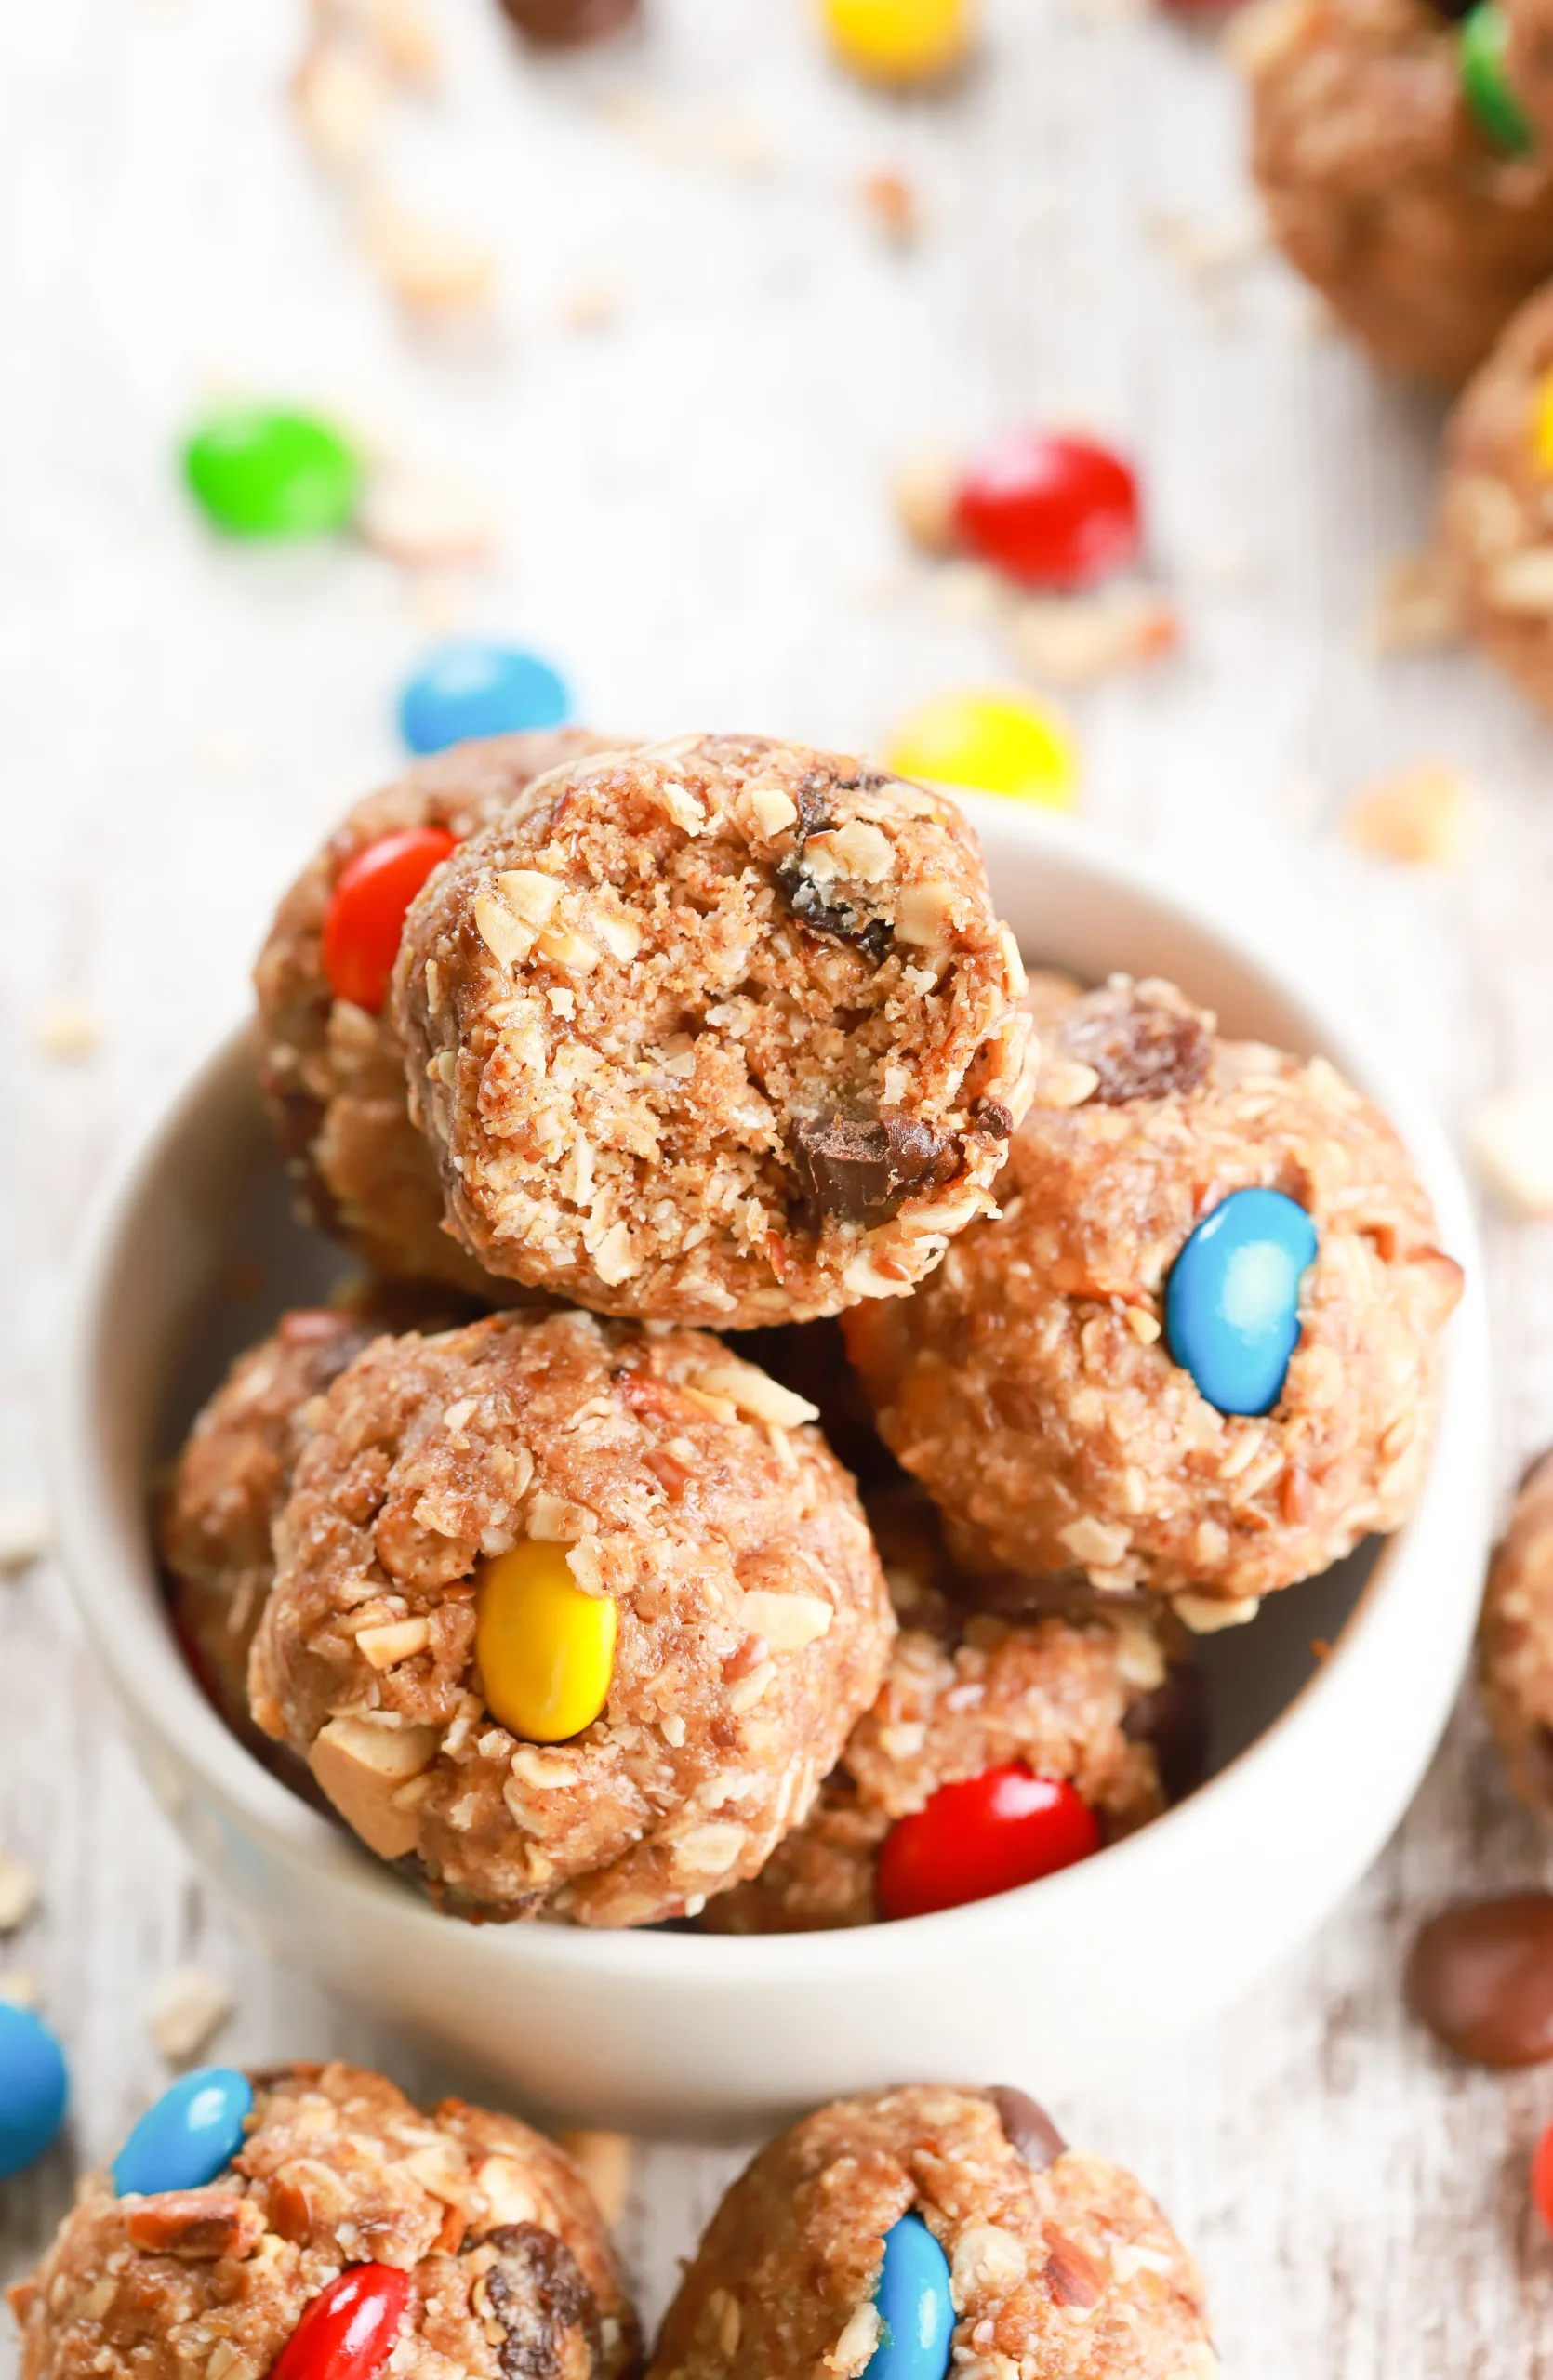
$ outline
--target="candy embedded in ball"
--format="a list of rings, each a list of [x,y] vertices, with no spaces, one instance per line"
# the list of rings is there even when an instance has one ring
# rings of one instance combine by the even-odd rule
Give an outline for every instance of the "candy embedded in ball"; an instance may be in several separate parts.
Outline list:
[[[400,2269],[371,2262],[349,2267],[307,2304],[288,2343],[272,2368],[269,2380],[375,2380],[392,2355],[400,2335],[410,2297],[409,2275]]]
[[[26,2169],[46,2152],[60,2131],[68,2098],[68,2072],[62,2048],[51,2030],[32,2011],[0,2001],[0,2182]]]
[[[1459,70],[1463,95],[1471,115],[1491,144],[1508,154],[1523,154],[1535,147],[1535,133],[1511,86],[1505,62],[1509,32],[1507,17],[1497,0],[1480,0],[1460,21],[1457,36]]]
[[[192,433],[184,448],[184,471],[192,493],[212,523],[232,536],[249,538],[285,538],[322,535],[346,527],[355,511],[362,482],[361,459],[342,434],[323,419],[300,412],[256,407],[228,409],[207,418]]]
[[[363,847],[342,869],[330,896],[322,933],[322,964],[334,995],[375,1014],[383,1008],[408,908],[431,873],[456,848],[455,837],[441,828],[419,827],[391,834]]]
[[[179,2079],[139,2119],[113,2164],[113,2178],[118,2194],[150,2194],[199,2188],[214,2179],[233,2160],[243,2142],[245,2122],[254,2105],[253,2089],[246,2075],[233,2069],[213,2067],[194,2070]]]
[[[1053,810],[1067,811],[1076,807],[1078,763],[1074,742],[1055,709],[1015,693],[973,692],[932,697],[898,724],[888,745],[887,764],[900,777],[927,779],[986,791]]]
[[[1097,1819],[1069,1782],[1038,1777],[1021,1764],[1012,1764],[939,1788],[922,1809],[896,1821],[881,1850],[874,1892],[882,1916],[892,1921],[926,1914],[988,1897],[1034,1882],[1090,1856],[1101,1846]]]
[[[550,664],[525,650],[485,640],[466,638],[437,648],[403,689],[399,707],[400,728],[408,749],[422,756],[438,752],[458,742],[515,732],[552,728],[564,724],[570,714],[570,697],[564,682]]]
[[[970,467],[962,481],[955,502],[955,523],[961,541],[984,562],[1025,585],[1055,591],[1074,590],[1135,563],[1141,541],[1141,509],[1136,478],[1130,465],[1111,449],[1084,436],[1021,430],[1003,438]]]
[[[883,2257],[874,2300],[881,2325],[880,2342],[865,2368],[864,2380],[943,2380],[949,2368],[956,2318],[950,2285],[950,2271],[945,2252],[919,2215],[909,2212],[898,2219],[884,2236]]]
[[[617,1626],[617,1606],[608,1594],[588,1593],[577,1583],[562,1545],[530,1540],[488,1562],[482,1571],[478,1593],[476,1650],[485,1705],[494,1717],[521,1738],[535,1742],[560,1742],[583,1732],[604,1711],[611,1684]]]
[[[909,86],[933,82],[955,72],[966,62],[974,44],[976,12],[972,0],[820,0],[821,17],[836,56],[863,78],[889,85]]]
[[[1298,1307],[1302,1280],[1318,1252],[1318,1234],[1307,1211],[1281,1192],[1251,1187],[1229,1195],[1191,1235],[1171,1270],[1166,1295],[1166,1341],[1173,1360],[1189,1373],[1203,1398],[1222,1413],[1245,1416],[1264,1415],[1277,1404],[1300,1332]]]

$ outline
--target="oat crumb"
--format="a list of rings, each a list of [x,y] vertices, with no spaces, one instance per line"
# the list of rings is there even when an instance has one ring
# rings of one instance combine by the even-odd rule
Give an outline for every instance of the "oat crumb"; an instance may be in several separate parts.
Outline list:
[[[52,1547],[52,1530],[49,1514],[40,1502],[20,1501],[0,1508],[0,1578],[20,1574],[42,1560]]]
[[[1408,865],[1449,866],[1462,857],[1469,820],[1470,799],[1466,780],[1458,770],[1443,763],[1423,763],[1364,787],[1351,800],[1341,825],[1345,840],[1362,852]]]
[[[1011,634],[1017,659],[1035,678],[1057,686],[1071,686],[1162,657],[1178,646],[1181,632],[1179,617],[1174,606],[1161,594],[1146,588],[1123,588],[1090,597],[1023,602],[1012,615]]]
[[[1553,1083],[1525,1083],[1507,1086],[1480,1103],[1467,1122],[1467,1143],[1481,1179],[1511,1213],[1525,1220],[1553,1219]]]
[[[85,1000],[64,998],[50,1003],[39,1016],[38,1041],[46,1056],[62,1062],[77,1062],[92,1055],[100,1044],[101,1029],[98,1012]]]
[[[29,1864],[12,1855],[0,1850],[0,1934],[14,1932],[23,1924],[37,1906],[39,1890],[35,1872]]]
[[[579,2169],[607,2226],[616,2227],[624,2212],[629,2184],[631,2146],[629,2137],[617,2132],[585,2129],[564,2131],[557,2135],[558,2143]]]
[[[193,1964],[175,1968],[159,1985],[147,2012],[148,2030],[158,2051],[169,2063],[179,2064],[194,2056],[219,2031],[232,2013],[234,2003],[227,1983],[208,1970]]]
[[[29,1970],[16,1969],[0,1973],[0,2003],[35,2012],[42,2004],[42,1990],[39,1978]]]
[[[1462,641],[1463,626],[1455,586],[1442,557],[1433,551],[1398,558],[1387,566],[1377,593],[1372,624],[1372,647],[1380,657],[1447,649]]]
[[[946,446],[922,446],[905,456],[896,468],[891,487],[896,518],[909,541],[921,552],[938,557],[953,552],[956,543],[954,518],[956,492],[962,472],[961,458]]]

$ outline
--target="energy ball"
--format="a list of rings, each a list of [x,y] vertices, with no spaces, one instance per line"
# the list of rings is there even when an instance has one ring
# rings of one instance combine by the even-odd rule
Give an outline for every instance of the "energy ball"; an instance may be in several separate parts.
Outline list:
[[[1464,392],[1448,425],[1440,509],[1441,543],[1456,588],[1466,630],[1497,666],[1546,710],[1553,711],[1553,291],[1545,291],[1523,308]]]
[[[697,1912],[709,1897],[757,1871],[787,1830],[802,1822],[856,1719],[876,1693],[896,1626],[878,1558],[850,1481],[807,1421],[814,1409],[711,1339],[571,1314],[498,1316],[439,1337],[378,1341],[335,1382],[312,1430],[276,1529],[277,1577],[253,1651],[249,1699],[258,1723],[308,1761],[317,1784],[373,1851],[406,1863],[447,1911],[478,1919],[551,1918],[616,1927]]]
[[[926,1860],[947,1853],[951,1902],[981,1897],[971,1861],[989,1858],[995,1882],[1026,1883],[1079,1855],[1143,1826],[1165,1806],[1180,1745],[1152,1738],[1176,1715],[1189,1724],[1194,1673],[1178,1667],[1179,1635],[1157,1601],[1128,1600],[1116,1609],[1025,1580],[1023,1619],[978,1612],[954,1598],[975,1589],[949,1562],[928,1499],[912,1487],[869,1499],[867,1508],[901,1627],[880,1693],[856,1726],[807,1821],[780,1843],[759,1876],[710,1904],[702,1924],[713,1932],[770,1933],[862,1924],[917,1910]],[[1001,1787],[1010,1768],[1069,1789],[1092,1818],[1087,1825],[1068,1794],[1024,1811]],[[917,1842],[903,1822],[932,1810],[933,1843]],[[976,1784],[981,1795],[939,1799],[940,1790]],[[896,1855],[880,1880],[887,1843]]]
[[[1420,0],[1264,0],[1238,41],[1251,83],[1254,169],[1277,244],[1354,335],[1387,367],[1455,386],[1481,361],[1515,309],[1553,271],[1553,152],[1515,149],[1492,132],[1467,95],[1455,7]]]
[[[1488,1578],[1479,1635],[1478,1660],[1482,1697],[1515,1791],[1530,1805],[1553,1818],[1553,1452],[1552,1448],[1529,1470],[1517,1497],[1505,1538],[1496,1549]]]
[[[460,746],[418,765],[354,806],[285,896],[256,966],[259,1079],[308,1217],[379,1272],[444,1281],[493,1301],[501,1293],[442,1226],[443,1202],[436,1169],[407,1114],[403,1050],[384,1002],[408,892],[448,850],[498,816],[538,774],[569,759],[604,748],[604,740],[578,729],[507,735]]]
[[[1021,2091],[920,2084],[833,2103],[800,2122],[760,2153],[723,2201],[669,2311],[651,2367],[651,2380],[808,2380],[817,2373],[856,2380],[883,2347],[875,2380],[942,2380],[948,2370],[1029,2373],[1064,2380],[1212,2380],[1219,2369],[1208,2328],[1201,2276],[1158,2208],[1134,2177],[1101,2159],[1068,2148],[1048,2115]]]
[[[1141,1588],[1173,1597],[1194,1628],[1251,1617],[1254,1598],[1327,1567],[1371,1532],[1397,1528],[1414,1505],[1431,1441],[1440,1375],[1442,1326],[1460,1295],[1460,1268],[1435,1246],[1436,1221],[1404,1148],[1381,1116],[1326,1063],[1218,1037],[1214,1019],[1167,984],[1122,978],[1071,1001],[1043,1035],[1033,1104],[999,1186],[1001,1218],[974,1223],[909,1302],[869,1302],[845,1317],[846,1339],[893,1452],[940,1504],[954,1555],[971,1571],[1075,1572],[1104,1591]],[[1286,1283],[1289,1356],[1277,1395],[1266,1411],[1222,1410],[1171,1352],[1177,1269],[1189,1241],[1200,1249],[1249,1189],[1313,1236],[1316,1253],[1302,1276],[1262,1248],[1241,1292]]]
[[[689,738],[554,772],[433,876],[409,914],[396,974],[394,1013],[408,1053],[411,1104],[441,1166],[450,1226],[486,1269],[600,1310],[677,1323],[751,1327],[830,1314],[863,1296],[903,1296],[936,1264],[953,1234],[985,1208],[1025,1098],[1023,977],[1013,939],[995,918],[975,835],[949,800],[849,760],[762,738]]]
[[[20,2334],[20,2380],[186,2380],[190,2373],[300,2380],[330,2369],[318,2350],[352,2301],[353,2380],[384,2370],[436,2380],[626,2380],[639,2368],[639,2333],[603,2222],[579,2175],[559,2149],[520,2122],[448,2098],[425,2116],[378,2073],[333,2063],[286,2068],[252,2077],[252,2109],[235,2156],[202,2184],[117,2192],[110,2173],[89,2176],[36,2271],[7,2293]]]

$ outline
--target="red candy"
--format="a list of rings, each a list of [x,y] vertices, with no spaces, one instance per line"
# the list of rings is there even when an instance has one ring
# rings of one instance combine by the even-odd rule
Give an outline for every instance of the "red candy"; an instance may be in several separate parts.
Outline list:
[[[268,2380],[374,2380],[391,2357],[401,2331],[410,2294],[409,2278],[404,2271],[376,2263],[365,2263],[348,2268],[306,2305],[296,2330],[271,2370]]]
[[[896,1822],[881,1848],[875,1896],[884,1919],[904,1919],[985,1898],[1038,1880],[1090,1856],[1101,1846],[1095,1816],[1069,1783],[1037,1777],[1024,1765],[1009,1765],[939,1789],[922,1810]]]
[[[325,972],[334,995],[375,1014],[383,1007],[408,907],[434,868],[456,849],[455,838],[441,828],[421,827],[387,835],[365,846],[345,866],[336,883],[325,919],[322,951]]]
[[[1546,2228],[1553,2233],[1553,2125],[1549,2125],[1540,2138],[1532,2161],[1531,2173],[1532,2192],[1537,2211]]]
[[[1111,450],[1082,436],[1021,430],[1007,436],[969,470],[957,492],[955,527],[962,542],[988,563],[1023,583],[1058,590],[1078,588],[1135,562],[1140,541],[1140,506],[1136,482],[1131,468]]]

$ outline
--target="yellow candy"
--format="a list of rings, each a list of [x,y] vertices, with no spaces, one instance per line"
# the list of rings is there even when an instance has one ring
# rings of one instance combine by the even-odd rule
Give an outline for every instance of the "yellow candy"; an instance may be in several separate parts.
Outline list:
[[[887,764],[896,774],[909,778],[927,778],[984,790],[1058,811],[1076,807],[1078,761],[1075,745],[1058,715],[1049,707],[1014,693],[972,692],[937,696],[921,706],[898,725],[887,747]]]
[[[618,1619],[613,1599],[588,1593],[576,1584],[561,1545],[530,1540],[484,1565],[478,1588],[476,1649],[486,1707],[497,1720],[528,1741],[558,1742],[577,1735],[596,1719],[606,1703],[612,1674]]]
[[[896,84],[920,83],[938,78],[962,64],[969,53],[973,37],[974,0],[820,0],[821,14],[836,53],[856,72],[870,79]]]
[[[1537,385],[1533,403],[1532,444],[1535,465],[1543,474],[1553,477],[1553,370],[1543,375]]]

